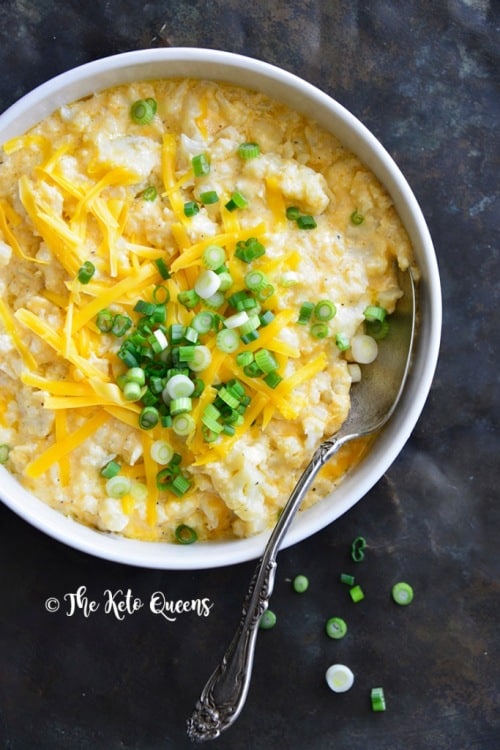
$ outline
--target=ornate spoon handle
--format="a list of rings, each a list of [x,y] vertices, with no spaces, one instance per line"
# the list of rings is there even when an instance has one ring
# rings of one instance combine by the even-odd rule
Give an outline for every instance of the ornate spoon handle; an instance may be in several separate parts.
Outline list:
[[[338,449],[345,442],[353,436],[340,437],[340,433],[319,446],[295,487],[272,533],[252,579],[243,607],[242,616],[236,632],[221,662],[212,674],[203,690],[192,715],[186,724],[189,738],[199,742],[215,738],[235,721],[242,709],[246,699],[250,683],[256,640],[260,618],[267,608],[273,590],[276,566],[276,558],[281,544],[306,493],[319,470]]]

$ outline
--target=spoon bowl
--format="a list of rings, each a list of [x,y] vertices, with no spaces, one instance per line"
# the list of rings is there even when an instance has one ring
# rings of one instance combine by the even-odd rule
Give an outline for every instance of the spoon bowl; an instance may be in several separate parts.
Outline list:
[[[347,442],[373,433],[383,428],[396,409],[406,382],[411,363],[416,316],[415,289],[411,271],[397,273],[403,294],[391,319],[388,336],[380,342],[377,357],[372,364],[365,366],[361,381],[351,388],[351,404],[348,417],[338,432],[318,447],[290,496],[271,535],[257,567],[244,602],[241,619],[235,635],[221,661],[210,677],[187,724],[188,737],[197,742],[214,739],[235,722],[243,707],[249,688],[258,627],[261,617],[268,607],[274,584],[277,554],[296,513],[319,470]]]

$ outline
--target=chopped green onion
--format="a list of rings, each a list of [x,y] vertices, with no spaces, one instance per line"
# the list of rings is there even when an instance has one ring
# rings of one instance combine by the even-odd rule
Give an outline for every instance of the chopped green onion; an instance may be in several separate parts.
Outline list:
[[[184,476],[179,474],[174,478],[170,484],[169,489],[175,494],[179,497],[183,496],[191,486],[191,482]]]
[[[337,348],[341,351],[347,351],[350,347],[350,343],[348,337],[343,333],[337,333],[335,339]]]
[[[248,315],[243,309],[241,312],[247,315],[247,320],[239,325],[240,334],[245,335],[251,333],[261,326],[261,321],[259,315],[255,314]]]
[[[187,436],[191,434],[195,429],[196,425],[194,418],[188,413],[182,413],[174,416],[172,423],[172,428],[175,433],[180,436]]]
[[[358,602],[363,600],[365,597],[364,593],[360,585],[356,585],[352,587],[351,587],[349,591],[351,598],[354,603],[358,603]]]
[[[183,207],[184,215],[189,218],[194,216],[199,213],[199,208],[198,204],[194,201],[185,202]]]
[[[364,216],[358,212],[357,208],[355,211],[353,211],[350,217],[351,223],[356,226],[362,224],[364,220]]]
[[[212,360],[212,356],[211,352],[209,348],[203,345],[199,345],[194,348],[194,356],[192,360],[188,363],[189,369],[195,372],[204,370],[208,367]]]
[[[144,125],[152,121],[156,113],[157,108],[157,104],[155,100],[151,98],[143,99],[138,100],[131,105],[130,114],[132,120],[137,124]]]
[[[262,372],[266,374],[278,369],[279,365],[274,356],[268,349],[259,349],[254,353],[254,357],[255,361]]]
[[[214,328],[214,314],[209,311],[203,310],[194,317],[191,322],[191,326],[200,334],[205,334]]]
[[[214,189],[209,191],[205,191],[199,194],[200,200],[203,205],[212,205],[218,202],[219,198],[218,194]]]
[[[117,499],[121,498],[129,492],[131,487],[131,480],[124,476],[116,475],[107,480],[106,485],[106,491],[109,497]]]
[[[226,258],[226,254],[223,248],[217,245],[208,245],[203,252],[202,259],[203,264],[209,269],[214,271],[225,264]]]
[[[172,400],[170,404],[170,413],[172,417],[177,416],[175,415],[180,414],[192,411],[192,399],[189,397],[179,397]]]
[[[364,558],[364,551],[366,547],[366,541],[364,537],[358,535],[353,541],[351,547],[351,556],[354,562],[361,562]]]
[[[174,450],[171,445],[167,441],[163,440],[157,440],[151,445],[150,452],[151,458],[157,463],[163,465],[168,464],[171,460],[174,454]]]
[[[119,314],[114,317],[112,326],[111,331],[115,336],[119,337],[123,336],[126,332],[132,325],[132,320],[126,315]]]
[[[0,464],[4,464],[7,462],[9,455],[10,451],[10,447],[6,444],[2,444],[1,446],[0,444]]]
[[[325,627],[326,634],[331,638],[336,640],[342,638],[346,635],[347,631],[347,624],[342,618],[338,617],[332,617],[327,620]]]
[[[302,303],[299,311],[298,323],[301,325],[306,325],[310,320],[314,310],[315,306],[312,302],[307,301]]]
[[[276,388],[283,379],[277,372],[273,371],[266,374],[263,379],[266,384],[272,389]]]
[[[377,358],[378,352],[378,346],[376,340],[372,337],[366,334],[356,334],[351,340],[351,351],[354,361],[360,364],[370,364]]]
[[[225,353],[234,353],[239,347],[240,343],[238,334],[232,329],[224,328],[216,334],[216,348]]]
[[[190,397],[194,390],[195,386],[192,380],[186,375],[179,373],[172,376],[165,385],[164,392],[170,399],[176,399],[184,397]]]
[[[198,536],[195,530],[185,524],[181,524],[176,528],[174,532],[176,541],[181,544],[191,544],[197,541]]]
[[[220,277],[212,270],[208,269],[201,272],[194,285],[194,290],[200,298],[205,300],[213,296],[218,290],[220,286]]]
[[[159,420],[159,412],[155,407],[151,406],[146,406],[141,412],[139,416],[139,425],[142,429],[146,430],[151,429],[157,425]]]
[[[317,224],[315,220],[312,216],[308,215],[300,215],[296,220],[298,228],[305,230],[310,230],[316,228]]]
[[[239,328],[244,325],[249,321],[249,317],[248,313],[244,310],[238,312],[224,319],[224,326],[229,329]]]
[[[154,303],[143,300],[138,300],[134,306],[134,311],[146,316],[150,316],[155,312],[156,306]]]
[[[249,263],[265,254],[265,247],[255,238],[248,238],[250,239],[238,241],[236,245],[235,256],[247,263]]]
[[[237,209],[241,209],[245,208],[248,204],[247,199],[238,191],[234,191],[231,196],[231,199],[225,204],[225,208],[229,211],[233,211]]]
[[[354,676],[349,667],[341,664],[334,664],[329,667],[326,672],[325,678],[328,685],[331,690],[337,693],[347,692],[352,686],[354,682]]]
[[[236,362],[240,367],[244,367],[248,365],[254,361],[254,356],[252,352],[244,351],[237,354],[236,358]]]
[[[301,214],[300,209],[296,206],[291,206],[286,208],[286,215],[287,219],[294,221],[298,219]]]
[[[275,316],[273,312],[271,310],[267,310],[259,314],[259,319],[261,323],[262,326],[264,327],[269,324],[273,320]]]
[[[308,590],[309,585],[309,581],[307,577],[303,575],[297,575],[293,580],[292,585],[295,592],[299,593],[303,593]]]
[[[89,261],[85,261],[78,271],[77,277],[79,282],[84,285],[89,283],[95,272],[95,267],[93,263]]]
[[[170,273],[167,266],[165,262],[162,258],[159,258],[154,261],[162,278],[166,280],[166,279],[170,278]]]
[[[375,305],[370,305],[363,311],[364,318],[368,321],[377,321],[381,322],[384,321],[387,315],[387,310],[381,306]]]
[[[353,586],[355,582],[355,577],[349,574],[342,573],[340,576],[340,580],[341,582],[350,586]]]
[[[97,314],[96,321],[96,325],[99,330],[103,333],[110,333],[113,326],[114,315],[109,309],[103,309]]]
[[[111,459],[105,466],[103,466],[100,472],[101,476],[107,479],[110,479],[120,473],[121,467],[119,463]]]
[[[238,154],[241,158],[245,160],[250,159],[257,157],[260,153],[260,148],[258,144],[254,142],[246,142],[239,145],[238,150]]]
[[[370,695],[371,705],[373,712],[382,712],[386,710],[386,705],[384,691],[382,687],[371,688]]]
[[[164,305],[168,302],[170,298],[170,294],[168,289],[163,285],[157,285],[154,289],[152,295],[154,301],[157,305]]]
[[[271,610],[267,609],[261,616],[259,623],[259,628],[266,630],[268,629],[272,629],[276,624],[277,619],[275,613]]]
[[[321,300],[315,305],[314,310],[314,315],[317,320],[325,322],[331,320],[335,316],[336,312],[336,308],[334,304],[329,300]]]
[[[137,383],[133,382],[126,382],[123,389],[123,394],[125,399],[132,402],[137,401],[142,397],[143,393],[143,387]]]
[[[222,293],[226,291],[233,285],[233,278],[228,271],[224,271],[220,272],[216,269],[220,279],[220,285],[219,289]]]
[[[210,163],[206,154],[202,153],[193,157],[191,161],[195,177],[202,177],[208,175],[210,172]]]
[[[376,320],[371,321],[367,320],[365,323],[365,331],[367,335],[368,335],[377,341],[382,339],[386,337],[389,331],[389,322],[386,318],[382,321]]]
[[[312,325],[311,324],[310,333],[314,338],[321,339],[328,337],[329,333],[329,329],[326,323],[316,323]]]
[[[409,605],[412,602],[414,594],[412,587],[408,583],[404,582],[397,582],[392,588],[392,597],[395,602],[400,605],[403,606]]]
[[[260,271],[256,270],[253,270],[245,275],[245,284],[249,290],[254,291],[259,291],[263,289],[268,283],[266,276]]]
[[[261,369],[260,369],[255,361],[254,361],[243,367],[243,369],[245,374],[249,377],[259,377],[264,374]]]
[[[204,300],[206,306],[212,309],[216,310],[224,304],[225,300],[224,294],[221,292],[219,287],[219,290],[212,295],[208,297]]]
[[[177,298],[178,302],[185,306],[186,308],[191,309],[197,305],[200,301],[200,297],[194,289],[180,291]]]
[[[141,196],[143,200],[150,201],[154,201],[157,197],[158,194],[155,186],[151,185],[146,188],[141,194]]]

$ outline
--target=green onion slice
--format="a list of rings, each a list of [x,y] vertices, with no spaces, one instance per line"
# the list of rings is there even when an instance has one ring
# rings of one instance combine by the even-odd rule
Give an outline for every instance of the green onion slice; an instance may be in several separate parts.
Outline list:
[[[10,451],[10,447],[6,444],[2,444],[1,446],[0,444],[0,464],[4,464],[7,462],[9,455]]]
[[[260,148],[258,144],[254,142],[246,142],[239,145],[238,150],[238,154],[242,159],[246,160],[251,159],[257,157],[260,153]]]
[[[192,528],[185,524],[181,524],[176,528],[174,533],[176,541],[181,544],[191,544],[197,541],[198,537],[196,531]]]
[[[79,282],[84,285],[89,283],[93,276],[95,272],[95,267],[93,263],[89,261],[85,261],[78,271],[77,277]]]
[[[414,594],[413,589],[408,583],[404,582],[397,582],[392,588],[392,597],[395,602],[400,605],[403,606],[409,605],[412,602]]]
[[[323,322],[331,320],[335,316],[336,312],[336,308],[333,302],[327,299],[319,301],[314,308],[314,315],[317,320]]]
[[[342,638],[346,635],[347,631],[347,624],[342,618],[338,617],[332,617],[327,620],[325,626],[325,630],[327,635],[331,638],[337,640]]]
[[[266,630],[271,629],[276,625],[277,619],[276,615],[273,611],[268,609],[262,615],[259,622],[259,628]]]
[[[167,465],[171,460],[174,454],[174,450],[170,443],[164,440],[157,440],[151,445],[150,452],[151,458],[157,463],[161,465]]]
[[[131,119],[137,124],[143,125],[151,122],[156,114],[157,108],[157,104],[155,100],[151,98],[146,99],[141,99],[136,101],[131,105],[130,112]]]
[[[210,172],[210,163],[208,158],[206,154],[202,153],[194,156],[191,161],[195,177],[202,177],[208,175]]]

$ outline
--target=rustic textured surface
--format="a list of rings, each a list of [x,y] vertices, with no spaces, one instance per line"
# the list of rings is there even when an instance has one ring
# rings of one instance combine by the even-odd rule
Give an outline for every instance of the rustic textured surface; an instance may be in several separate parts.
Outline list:
[[[4,0],[0,5],[0,109],[4,109],[38,83],[77,64],[125,50],[155,46],[203,46],[245,53],[280,65],[323,88],[363,120],[397,160],[419,199],[434,239],[442,274],[444,309],[442,354],[431,394],[418,426],[397,462],[362,502],[329,528],[281,554],[272,606],[278,616],[277,627],[259,636],[253,683],[241,720],[213,747],[236,750],[277,748],[319,750],[493,750],[500,746],[498,644],[499,595],[498,498],[500,441],[498,435],[498,245],[499,5],[491,0],[405,0],[306,0],[275,3],[183,0],[138,3],[126,0],[86,3],[75,0]],[[0,513],[2,592],[0,600],[0,746],[8,750],[176,750],[189,747],[183,727],[203,684],[231,636],[254,563],[211,572],[166,573],[129,568],[92,559],[48,539],[2,506]],[[172,623],[144,608],[120,621],[103,611],[104,591],[129,590],[146,602],[157,589],[173,600],[206,597],[214,604],[208,617],[185,613]],[[101,606],[94,615],[47,613],[43,602],[83,586]],[[324,682],[325,669],[336,661],[349,664],[357,677],[353,689],[342,696],[331,693]],[[399,608],[390,601],[390,585],[401,578],[412,583],[417,594],[411,607]],[[366,591],[366,600],[353,606],[337,576],[344,571],[355,572]],[[337,643],[324,635],[324,621],[333,614],[343,615],[350,625],[347,637]],[[365,561],[356,566],[348,557],[350,540],[361,532],[369,543]],[[368,689],[379,684],[386,689],[387,713],[371,713]],[[291,590],[290,579],[299,572],[310,577],[310,590],[300,597]]]

